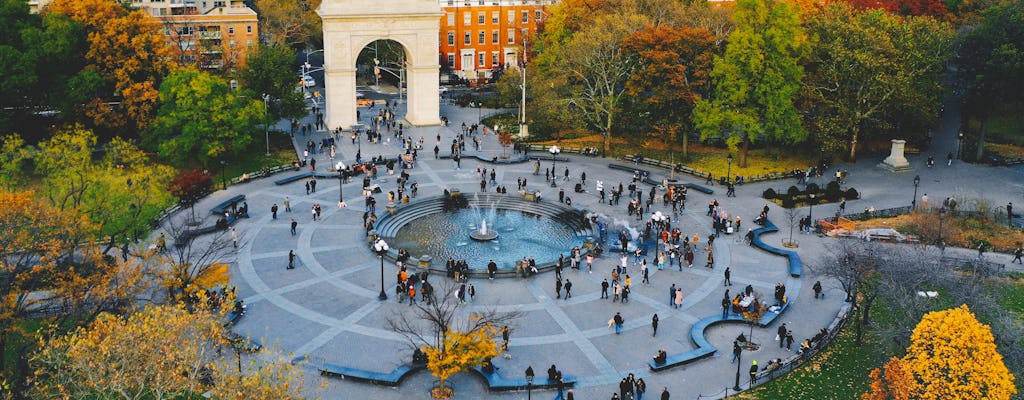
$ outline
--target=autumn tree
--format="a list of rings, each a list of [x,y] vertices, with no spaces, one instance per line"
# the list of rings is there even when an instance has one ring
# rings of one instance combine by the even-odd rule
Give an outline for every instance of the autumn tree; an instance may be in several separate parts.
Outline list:
[[[42,325],[42,331],[52,329],[56,332],[90,320],[101,311],[118,310],[143,292],[142,278],[153,266],[150,259],[134,258],[124,261],[103,255],[92,241],[100,228],[73,210],[61,210],[39,200],[34,193],[0,191],[0,227],[0,274],[0,367],[0,380],[7,379],[19,394],[24,386],[21,382],[27,375],[25,360],[36,340],[35,333],[24,329],[28,326]],[[5,365],[14,360],[15,367]],[[24,322],[33,317],[32,325]]]
[[[53,207],[64,210],[75,210],[82,213],[99,225],[99,234],[107,240],[106,253],[119,243],[136,240],[148,233],[164,208],[174,203],[167,188],[173,173],[172,168],[153,162],[146,154],[129,142],[116,138],[102,148],[102,157],[94,158],[94,152],[98,150],[96,134],[78,125],[59,131],[50,139],[41,143],[35,155],[36,172],[43,180],[42,193]]]
[[[263,349],[249,359],[245,368],[232,357],[230,334],[222,324],[231,301],[226,301],[223,308],[189,307],[179,303],[148,306],[126,316],[104,313],[93,322],[69,334],[46,341],[31,361],[36,372],[37,382],[31,395],[38,399],[90,398],[143,398],[154,399],[199,398],[206,392],[214,398],[256,398],[303,399],[301,371],[284,358]]]
[[[168,236],[168,240],[173,240],[173,246],[168,246],[168,253],[163,264],[168,266],[157,275],[171,298],[186,298],[197,292],[218,287],[227,284],[229,278],[227,265],[223,261],[236,250],[229,230],[218,230],[210,234],[196,237],[186,233],[190,228],[183,217],[165,219],[161,226]],[[236,231],[240,242],[245,239],[244,231]]]
[[[912,376],[907,369],[905,363],[899,358],[894,357],[885,363],[881,369],[876,368],[870,373],[869,377],[871,380],[869,386],[869,391],[861,396],[862,400],[911,400]]]
[[[88,45],[86,70],[96,73],[85,79],[75,79],[78,84],[91,83],[90,90],[93,94],[85,106],[85,113],[95,124],[124,132],[133,132],[146,128],[154,118],[158,99],[157,90],[161,78],[175,67],[169,48],[159,30],[160,24],[152,17],[139,10],[131,11],[117,2],[108,0],[55,0],[44,9],[44,14],[54,13],[65,15],[83,26]],[[116,98],[108,97],[111,92],[115,93]]]
[[[855,160],[858,143],[863,142],[867,133],[886,132],[882,128],[898,125],[890,118],[899,114],[907,99],[912,99],[915,108],[938,109],[939,79],[950,50],[952,31],[947,26],[927,17],[899,17],[880,11],[857,11],[842,3],[835,3],[809,17],[808,30],[813,38],[804,86],[812,117],[810,123],[815,128],[817,139],[825,151],[846,150],[849,160]]]
[[[4,136],[0,137],[0,188],[5,189],[12,189],[18,187],[28,179],[24,171],[26,163],[30,158],[30,153],[22,138],[15,134],[9,134]]]
[[[424,346],[420,349],[427,355],[427,367],[438,380],[441,390],[445,390],[445,382],[454,375],[482,365],[501,353],[497,340],[498,330],[488,322],[475,329],[466,332],[456,331],[447,332],[440,346]],[[470,317],[471,321],[475,317]]]
[[[716,49],[713,36],[708,29],[662,25],[649,27],[634,33],[623,41],[626,50],[633,54],[638,61],[638,67],[631,75],[626,84],[626,89],[632,103],[648,115],[644,120],[656,131],[662,133],[667,142],[674,145],[681,137],[683,158],[687,156],[688,137],[692,127],[692,113],[694,104],[701,98],[707,96],[710,88],[710,73]]]
[[[711,75],[714,83],[713,96],[709,99],[703,99],[697,103],[694,113],[695,122],[703,140],[723,138],[731,151],[739,151],[738,166],[745,167],[750,143],[763,137],[770,141],[794,143],[802,141],[807,137],[794,103],[804,71],[797,61],[805,49],[806,37],[800,25],[799,17],[794,6],[787,2],[775,0],[738,0],[734,15],[736,27],[729,37],[724,57],[716,57]]]
[[[978,321],[966,305],[955,308],[925,314],[911,335],[911,343],[903,360],[903,365],[912,377],[909,391],[917,398],[927,400],[952,399],[1009,399],[1017,393],[1014,383],[1014,375],[1010,373],[997,349],[990,328]]]
[[[179,173],[171,180],[169,189],[172,194],[179,199],[179,203],[190,208],[192,221],[195,220],[194,204],[204,197],[212,191],[213,177],[209,173],[205,173],[197,169],[183,171]]]
[[[259,25],[261,37],[266,38],[267,42],[277,45],[288,47],[298,47],[306,43],[322,41],[322,26],[321,19],[316,12],[322,0],[256,0],[254,5],[260,17]]]
[[[258,124],[264,122],[264,104],[261,99],[237,93],[221,78],[192,69],[185,68],[175,72],[168,76],[160,87],[160,108],[153,126],[143,133],[143,143],[148,148],[157,150],[161,157],[180,164],[195,160],[205,165],[214,160],[236,155],[254,142]]]
[[[939,0],[847,0],[847,3],[859,9],[880,9],[892,14],[908,16],[921,16],[942,17],[946,15],[948,11],[945,1]]]

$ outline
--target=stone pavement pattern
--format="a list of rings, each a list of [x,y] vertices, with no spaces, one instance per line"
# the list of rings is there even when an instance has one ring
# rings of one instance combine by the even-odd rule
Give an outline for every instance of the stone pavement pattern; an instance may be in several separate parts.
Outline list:
[[[842,305],[841,289],[825,281],[827,300],[814,300],[810,287],[815,277],[791,278],[786,272],[785,259],[738,243],[739,235],[721,237],[715,242],[716,266],[712,271],[701,267],[704,251],[697,252],[694,269],[651,271],[651,286],[642,285],[635,274],[631,303],[623,304],[600,299],[600,283],[619,260],[614,254],[596,259],[593,273],[567,271],[564,275],[575,283],[572,300],[555,299],[553,272],[525,279],[474,280],[478,296],[465,310],[497,308],[524,312],[512,328],[511,359],[495,359],[496,368],[506,378],[520,378],[528,365],[541,373],[551,364],[580,379],[576,389],[577,399],[608,399],[622,377],[631,372],[647,381],[649,397],[667,385],[674,398],[697,398],[698,394],[713,395],[732,385],[736,365],[730,364],[731,339],[750,328],[741,324],[719,324],[706,331],[708,341],[724,353],[664,372],[650,373],[646,362],[662,347],[671,355],[693,349],[688,328],[701,318],[721,313],[720,300],[724,290],[722,272],[726,266],[732,266],[732,295],[749,284],[769,300],[775,282],[784,282],[793,307],[770,327],[754,330],[754,340],[764,344],[760,351],[744,354],[744,362],[757,358],[760,362],[790,355],[772,340],[778,324],[786,321],[798,342],[826,326]],[[319,380],[315,366],[322,361],[385,373],[412,359],[408,343],[387,328],[388,317],[412,310],[407,304],[398,304],[393,294],[395,265],[385,262],[384,281],[390,300],[379,302],[380,262],[366,246],[360,218],[364,210],[358,180],[344,187],[347,208],[337,208],[338,180],[320,179],[316,193],[306,196],[302,181],[275,187],[272,177],[220,191],[198,205],[202,210],[234,194],[246,194],[252,218],[238,224],[243,241],[232,264],[233,283],[249,308],[237,326],[236,331],[296,356],[309,355],[309,387]],[[444,155],[461,123],[474,124],[482,111],[442,105],[442,112],[451,122],[449,127],[406,128],[406,135],[425,143],[415,168],[409,171],[413,180],[419,182],[421,195],[433,195],[454,187],[470,194],[479,190],[478,165],[490,169],[493,165],[465,160],[461,170],[453,170],[451,161],[433,159],[432,149],[439,134]],[[984,195],[999,204],[1021,197],[1024,170],[1011,168],[989,168],[957,163],[925,170],[923,155],[909,158],[922,177],[921,192],[937,199],[953,194]],[[611,159],[571,157],[569,163],[557,163],[560,172],[568,165],[572,181],[559,183],[578,208],[592,210],[637,228],[642,222],[626,217],[625,202],[616,207],[600,204],[592,186],[600,179],[606,186],[629,182],[630,174],[606,168]],[[686,211],[675,224],[688,234],[698,233],[704,241],[710,233],[710,219],[705,216],[706,204],[715,197],[730,215],[740,215],[748,228],[765,202],[758,195],[769,186],[783,190],[795,182],[782,181],[747,185],[737,188],[738,198],[726,198],[718,185],[713,196],[690,191]],[[851,170],[847,186],[857,188],[865,199],[848,202],[847,210],[907,205],[912,194],[912,174],[893,175],[875,167],[877,159],[839,166]],[[331,378],[321,397],[380,399],[425,398],[433,379],[427,371],[414,374],[395,389]],[[557,199],[557,188],[551,188],[529,163],[497,167],[499,184],[513,187],[516,177],[528,177],[530,190],[539,190],[546,201]],[[482,379],[468,372],[451,380],[458,398],[526,398],[526,393],[487,393]],[[828,239],[799,235],[799,252],[806,263],[813,261]],[[361,143],[363,157],[399,154],[392,137],[392,145]],[[342,136],[336,158],[351,164],[358,147]],[[668,286],[682,287],[685,297],[682,310],[670,308],[666,296]],[[615,335],[606,323],[618,311],[627,321],[622,335]],[[482,153],[502,154],[494,134],[484,136]],[[573,194],[571,188],[586,170],[589,193]],[[765,243],[777,246],[789,234],[785,230],[765,236]],[[316,202],[324,208],[323,220],[312,222],[310,208]],[[651,336],[650,320],[655,312],[661,319],[657,338]],[[298,256],[295,270],[286,270],[288,251],[294,249]],[[781,227],[783,210],[772,203],[770,217]],[[316,155],[321,172],[331,164],[325,154]],[[276,220],[271,219],[269,209],[274,202],[283,207]],[[385,192],[395,187],[394,176],[380,181]],[[834,213],[834,205],[819,206],[819,216]],[[292,217],[299,223],[296,237],[288,231]],[[293,212],[283,212],[284,197],[290,197]],[[296,147],[301,150],[307,137],[295,136]],[[653,211],[672,211],[656,201]],[[703,183],[687,176],[675,176],[685,182]],[[435,287],[447,278],[432,276]],[[545,399],[553,392],[533,393]],[[313,134],[314,142],[327,132]],[[631,264],[630,273],[640,272]]]

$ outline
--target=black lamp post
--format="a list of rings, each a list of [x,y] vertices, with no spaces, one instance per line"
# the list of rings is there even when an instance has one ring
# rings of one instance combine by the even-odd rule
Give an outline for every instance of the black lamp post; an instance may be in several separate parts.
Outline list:
[[[225,172],[226,167],[226,163],[224,160],[220,160],[220,164],[222,168],[222,190],[226,190],[226,170]]]
[[[532,394],[532,383],[534,379],[535,375],[532,366],[528,366],[525,372],[525,377],[527,384],[528,400],[531,400]]]
[[[957,151],[957,159],[962,159],[962,144],[964,136],[963,132],[961,130],[958,134]]]
[[[731,182],[731,163],[733,159],[733,156],[730,152],[727,157],[728,163],[727,172],[727,176],[726,183]]]
[[[552,156],[552,174],[551,187],[557,187],[556,183],[555,174],[556,169],[555,168],[556,158],[560,151],[559,147],[554,145],[549,148],[549,152]]]
[[[737,355],[737,366],[734,385],[733,390],[737,392],[741,391],[742,389],[740,386],[741,369],[742,363],[742,347],[740,351]]]
[[[937,245],[944,251],[944,245],[942,236],[943,234],[943,224],[944,216],[947,210],[948,209],[944,206],[939,209],[939,226],[938,241]]]
[[[383,239],[378,237],[374,243],[373,248],[380,258],[381,262],[380,277],[381,275],[381,290],[377,298],[382,301],[387,300],[387,295],[384,288],[384,262],[383,258],[389,249],[388,245]]]
[[[917,192],[920,181],[920,177],[919,175],[915,176],[915,177],[913,181],[914,187],[914,195],[912,201],[912,210],[916,210],[916,206]]]
[[[814,224],[813,219],[813,205],[815,204],[816,194],[812,193],[809,196],[809,203],[810,207],[809,212],[809,218],[811,221],[812,227],[812,229]]]
[[[344,167],[343,163],[339,162],[336,166],[338,170],[339,184],[339,201],[338,205],[340,209],[346,206],[344,201],[343,194],[343,186],[347,178],[348,173],[346,168]]]

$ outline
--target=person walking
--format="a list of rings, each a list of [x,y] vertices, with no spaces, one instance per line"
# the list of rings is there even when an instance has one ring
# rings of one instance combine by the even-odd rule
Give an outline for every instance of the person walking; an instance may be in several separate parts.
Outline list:
[[[283,204],[286,212],[292,212],[290,201],[290,199],[287,195],[284,199]]]
[[[271,208],[272,215],[272,219],[276,220],[277,218],[278,205],[275,203],[274,203]]]
[[[615,327],[615,333],[617,334],[621,334],[622,328],[624,324],[624,320],[620,313],[616,311],[615,317],[614,315],[613,320]]]
[[[231,229],[231,235],[234,249],[238,247],[238,235],[236,230],[233,226]],[[1019,260],[1019,255],[1018,258]]]
[[[786,334],[788,331],[786,323],[782,323],[777,329],[777,333],[776,340],[779,341],[779,348],[780,348],[784,347],[785,339]]]
[[[757,360],[753,360],[749,370],[750,382],[751,386],[757,383],[757,373],[758,371]]]
[[[572,285],[571,281],[567,278],[566,277],[564,287],[565,291],[565,295],[564,300],[568,300],[571,296],[571,291]]]
[[[646,389],[646,384],[642,377],[636,381],[635,386],[636,400],[642,400],[644,393],[645,395]]]
[[[815,299],[819,299],[819,294],[823,300],[824,296],[822,292],[822,286],[820,282],[821,281],[816,281],[813,286],[814,296]]]
[[[724,272],[724,286],[732,286],[731,279],[731,267],[727,267]]]
[[[563,285],[561,279],[556,278],[555,289],[556,287],[556,299],[560,299],[561,297],[561,292]]]
[[[727,296],[722,299],[721,305],[722,303],[722,318],[724,319],[728,317],[731,304],[731,300]]]
[[[652,337],[656,336],[659,320],[657,313],[655,313],[652,318],[652,327],[653,331],[652,333]]]
[[[508,351],[508,346],[510,338],[510,334],[509,329],[507,325],[506,325],[502,327],[501,332],[503,341],[502,348],[503,351]]]
[[[731,363],[735,363],[740,356],[742,349],[739,344],[738,340],[734,340],[733,345],[733,357]]]
[[[676,285],[673,283],[669,289],[670,298],[669,299],[669,304],[671,307],[674,303],[676,289]]]
[[[606,277],[602,282],[601,285],[601,299],[605,299],[608,298],[608,289],[610,285]]]
[[[289,251],[288,260],[288,265],[286,269],[294,269],[294,261],[296,257],[296,256],[293,249]]]
[[[679,309],[681,307],[683,299],[683,292],[681,288],[677,288],[676,290],[675,301],[675,308]]]
[[[1024,264],[1024,262],[1022,262],[1022,257],[1024,257],[1024,248],[1019,242],[1018,245],[1013,254],[1014,254],[1014,258],[1011,262],[1011,263],[1016,262],[1022,264]]]
[[[290,228],[290,232],[292,236],[296,236],[297,232],[297,221],[293,218],[291,219]]]
[[[670,393],[667,388],[668,387],[663,387],[663,390],[661,394],[660,400],[670,400]]]

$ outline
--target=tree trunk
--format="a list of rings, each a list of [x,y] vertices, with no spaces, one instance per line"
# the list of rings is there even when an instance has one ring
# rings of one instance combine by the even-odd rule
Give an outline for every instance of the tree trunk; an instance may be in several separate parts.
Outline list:
[[[747,155],[749,150],[750,142],[749,137],[744,137],[740,151],[738,159],[738,168],[745,168],[747,165]]]
[[[853,316],[855,327],[855,347],[861,347],[863,340],[863,329],[862,322],[861,318],[856,318],[856,316]],[[855,293],[853,299],[851,306],[851,310],[856,313],[857,307],[857,298]]]
[[[876,296],[865,297],[865,300],[863,301],[862,312],[862,322],[864,326],[870,326],[870,322],[869,319],[871,307]]]
[[[856,159],[856,148],[858,143],[859,133],[859,129],[856,125],[852,129],[851,136],[850,149],[848,157],[848,162],[854,162]]]
[[[984,149],[986,137],[987,129],[987,123],[988,119],[987,116],[981,116],[980,119],[981,124],[975,159],[976,163],[982,161],[984,156]]]

